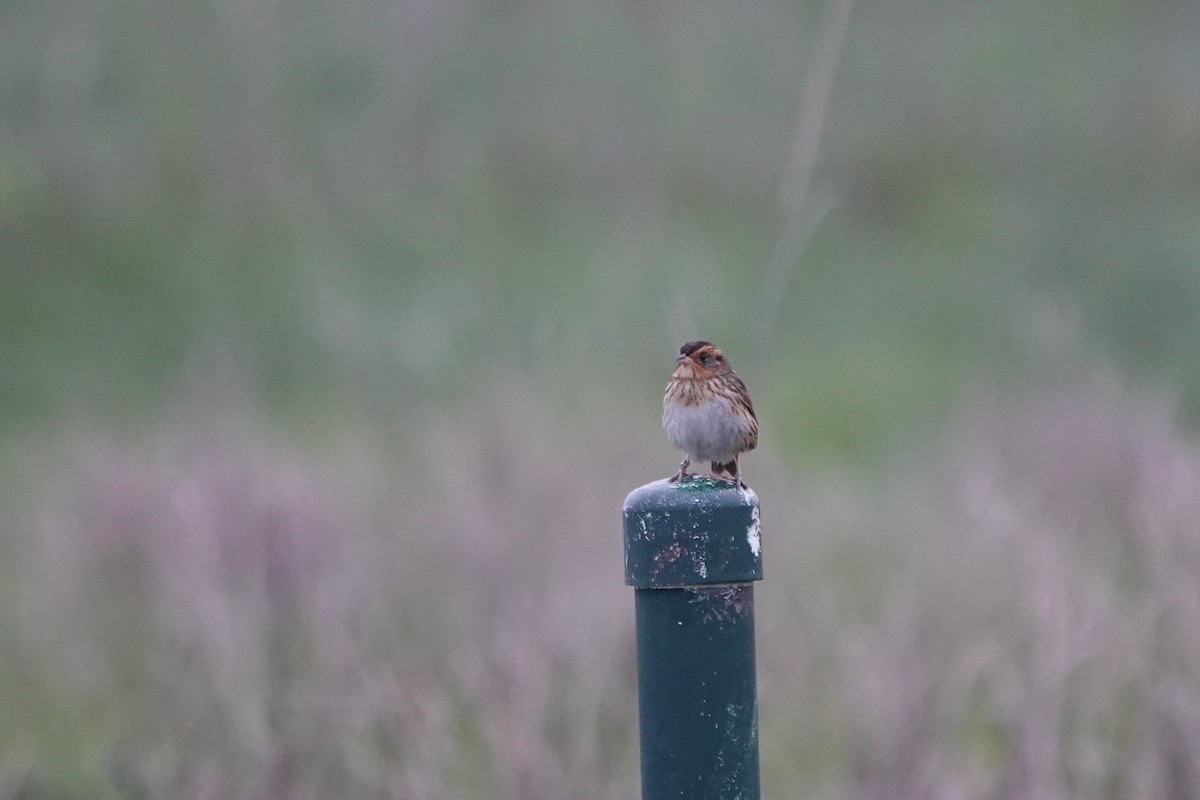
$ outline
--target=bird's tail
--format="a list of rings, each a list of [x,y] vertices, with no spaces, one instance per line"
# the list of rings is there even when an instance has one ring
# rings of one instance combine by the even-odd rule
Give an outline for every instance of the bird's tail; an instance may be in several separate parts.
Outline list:
[[[711,465],[713,474],[718,475],[722,473],[726,473],[732,477],[735,473],[736,467],[736,461],[732,460],[731,461],[724,463],[714,461]]]

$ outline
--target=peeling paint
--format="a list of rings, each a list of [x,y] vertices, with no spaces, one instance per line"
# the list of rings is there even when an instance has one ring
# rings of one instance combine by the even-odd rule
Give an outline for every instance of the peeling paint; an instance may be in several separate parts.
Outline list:
[[[694,476],[681,483],[671,483],[665,479],[637,488],[625,502],[626,582],[634,586],[660,588],[701,584],[717,584],[762,578],[757,536],[749,527],[757,527],[756,498],[752,490],[735,488],[732,483]]]
[[[655,566],[653,572],[654,575],[658,575],[668,566],[680,558],[682,551],[681,545],[677,542],[673,542],[661,551],[655,557]]]
[[[747,539],[752,553],[755,557],[759,557],[761,553],[760,524],[760,515],[759,508],[757,505],[752,508],[751,517],[751,523],[747,531]]]
[[[687,587],[692,596],[691,603],[701,604],[704,621],[720,624],[730,622],[753,614],[753,594],[749,584],[728,584],[707,586]]]

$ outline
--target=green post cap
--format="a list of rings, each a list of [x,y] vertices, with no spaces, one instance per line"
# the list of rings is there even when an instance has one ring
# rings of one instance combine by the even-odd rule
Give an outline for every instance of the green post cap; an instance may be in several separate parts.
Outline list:
[[[624,502],[625,584],[639,588],[662,588],[748,582],[762,579],[759,502],[753,490],[736,488],[732,483],[699,476],[691,476],[682,482],[672,483],[665,479],[642,486],[630,493]]]

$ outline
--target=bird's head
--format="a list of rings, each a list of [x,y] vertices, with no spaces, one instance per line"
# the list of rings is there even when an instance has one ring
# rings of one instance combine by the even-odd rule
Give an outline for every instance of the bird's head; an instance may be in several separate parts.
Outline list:
[[[689,341],[681,347],[679,356],[676,358],[677,366],[675,373],[675,378],[702,378],[720,374],[729,370],[729,365],[720,349],[711,343],[704,341]]]

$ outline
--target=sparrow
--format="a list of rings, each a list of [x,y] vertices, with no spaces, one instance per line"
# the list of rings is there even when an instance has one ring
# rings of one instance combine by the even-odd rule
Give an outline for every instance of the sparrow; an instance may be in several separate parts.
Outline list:
[[[690,341],[682,346],[664,396],[663,429],[671,444],[684,452],[685,456],[671,482],[683,481],[688,475],[687,468],[693,460],[711,462],[713,476],[733,483],[742,488],[748,488],[741,477],[739,455],[756,447],[758,438],[758,423],[747,388],[731,367],[720,349],[706,341]]]

